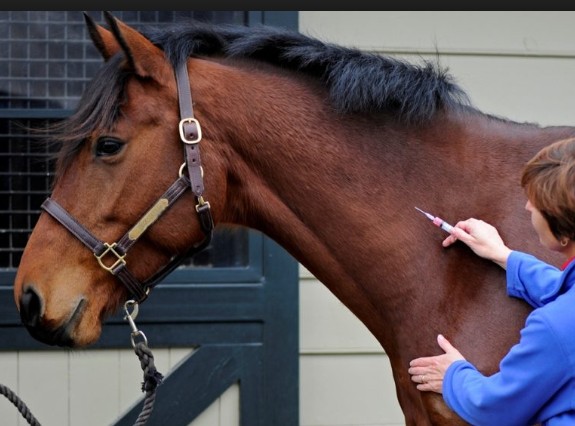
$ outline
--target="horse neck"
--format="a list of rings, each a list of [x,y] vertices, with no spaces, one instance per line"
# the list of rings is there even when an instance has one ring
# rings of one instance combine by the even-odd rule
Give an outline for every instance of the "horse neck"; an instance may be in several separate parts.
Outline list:
[[[204,115],[202,127],[218,133],[213,135],[218,142],[206,147],[206,179],[210,178],[209,159],[214,164],[225,163],[226,199],[218,215],[221,222],[229,222],[250,227],[261,231],[279,243],[335,292],[350,286],[341,284],[354,282],[342,257],[353,251],[363,237],[369,233],[376,213],[374,202],[367,193],[377,186],[380,164],[371,157],[373,130],[367,138],[363,133],[367,124],[355,124],[351,130],[346,123],[348,118],[337,115],[325,101],[325,92],[317,84],[304,79],[296,80],[289,76],[272,76],[267,73],[254,75],[240,70],[217,67],[209,71],[219,76],[217,83],[207,82],[204,87],[197,79],[191,90],[198,105],[198,115]]]
[[[440,241],[445,236],[413,208],[420,207],[451,221],[477,216],[509,226],[511,240],[516,243],[530,231],[528,221],[522,216],[524,201],[518,182],[521,165],[544,145],[574,132],[572,128],[547,129],[497,120],[479,113],[439,114],[426,126],[412,127],[402,125],[384,114],[378,117],[340,117],[326,104],[323,90],[309,81],[296,81],[292,78],[229,73],[206,93],[214,102],[206,107],[204,95],[194,88],[195,98],[203,112],[210,115],[202,126],[217,129],[209,158],[224,165],[227,191],[220,215],[221,222],[230,222],[260,230],[279,243],[320,280],[373,332],[391,357],[398,357],[403,350],[397,340],[406,334],[396,334],[400,327],[416,326],[412,308],[406,309],[406,301],[428,303],[426,309],[439,310],[448,285],[458,274],[442,263]],[[484,273],[472,278],[482,292]],[[452,319],[446,316],[439,319],[448,331]],[[526,247],[536,247],[535,241],[530,239]],[[422,276],[428,288],[421,292]]]

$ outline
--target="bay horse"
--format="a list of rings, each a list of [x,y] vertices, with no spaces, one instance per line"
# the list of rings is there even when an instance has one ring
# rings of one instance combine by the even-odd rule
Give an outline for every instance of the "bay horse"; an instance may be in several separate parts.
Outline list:
[[[279,243],[329,289],[375,336],[390,359],[398,399],[408,425],[459,425],[465,423],[446,407],[440,395],[418,392],[406,372],[411,358],[440,353],[435,336],[441,332],[486,375],[497,371],[499,361],[516,341],[530,307],[506,295],[504,271],[476,256],[463,244],[442,248],[443,231],[432,226],[414,207],[435,213],[451,223],[474,216],[496,225],[509,246],[533,253],[550,262],[560,261],[542,252],[530,225],[518,176],[524,163],[546,144],[575,135],[575,127],[515,122],[478,111],[448,72],[435,63],[414,64],[328,43],[291,31],[264,26],[253,28],[192,23],[164,30],[137,31],[106,12],[105,27],[85,15],[88,32],[104,63],[85,91],[75,113],[52,129],[59,146],[53,189],[26,246],[14,283],[14,296],[23,323],[33,337],[47,344],[81,348],[98,341],[103,321],[130,298],[143,303],[155,284],[191,250],[201,250],[217,223],[255,228]]]

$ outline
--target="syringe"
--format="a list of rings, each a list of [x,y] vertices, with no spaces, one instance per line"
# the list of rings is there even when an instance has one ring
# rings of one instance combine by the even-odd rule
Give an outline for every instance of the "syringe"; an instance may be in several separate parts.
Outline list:
[[[415,207],[416,209],[425,215],[428,219],[432,221],[432,223],[447,232],[450,233],[453,228],[453,226],[449,224],[442,219],[438,217],[436,217],[422,210],[417,207]]]

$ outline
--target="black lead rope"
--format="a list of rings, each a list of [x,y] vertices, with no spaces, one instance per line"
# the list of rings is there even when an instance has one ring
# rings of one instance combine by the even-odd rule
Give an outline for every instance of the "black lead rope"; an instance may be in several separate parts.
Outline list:
[[[144,380],[142,383],[142,391],[146,393],[144,403],[141,412],[133,426],[140,426],[145,425],[151,414],[155,400],[157,386],[161,384],[163,380],[163,375],[156,370],[153,355],[147,344],[147,339],[144,333],[137,328],[134,321],[138,314],[139,304],[133,300],[128,300],[123,307],[126,314],[124,319],[127,320],[132,330],[131,337],[131,342],[135,352],[140,361],[141,367],[144,373]]]
[[[18,410],[30,425],[35,426],[40,426],[40,424],[31,412],[25,403],[8,387],[4,385],[0,384],[0,391],[12,404],[16,406]]]
[[[127,315],[123,318],[127,320],[132,330],[131,336],[131,340],[134,350],[140,361],[140,364],[144,374],[141,389],[145,393],[145,397],[142,409],[133,426],[142,426],[146,424],[152,412],[156,396],[156,390],[163,380],[163,375],[157,371],[154,362],[154,357],[151,350],[148,346],[145,334],[137,328],[134,321],[138,313],[138,304],[134,300],[130,300],[124,304],[124,310]],[[40,422],[36,419],[27,406],[10,388],[4,385],[0,384],[0,393],[4,395],[12,404],[14,404],[25,420],[32,426],[41,426]]]
[[[141,426],[146,424],[151,414],[155,400],[157,386],[161,384],[163,379],[163,375],[157,371],[154,365],[154,358],[151,351],[145,343],[139,341],[134,348],[135,352],[140,360],[141,366],[144,373],[144,380],[142,384],[142,391],[146,393],[144,403],[140,414],[133,426]]]

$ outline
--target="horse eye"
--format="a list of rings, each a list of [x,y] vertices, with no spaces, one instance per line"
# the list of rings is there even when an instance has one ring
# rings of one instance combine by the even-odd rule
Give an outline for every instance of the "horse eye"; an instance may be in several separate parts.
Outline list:
[[[111,156],[116,154],[120,152],[120,151],[125,144],[120,140],[108,137],[103,137],[98,140],[96,145],[95,152],[96,156],[102,157],[107,156]]]

